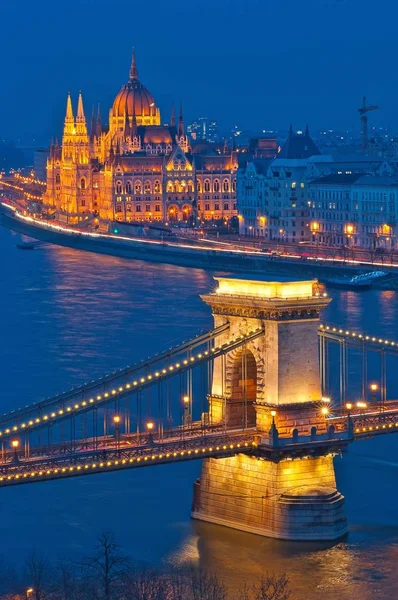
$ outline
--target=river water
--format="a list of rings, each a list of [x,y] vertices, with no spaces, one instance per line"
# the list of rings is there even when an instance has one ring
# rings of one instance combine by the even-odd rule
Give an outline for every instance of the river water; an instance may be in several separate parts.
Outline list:
[[[233,587],[257,577],[265,570],[288,573],[296,600],[392,599],[398,597],[398,576],[396,570],[398,555],[398,436],[393,435],[353,444],[343,459],[336,459],[337,486],[345,496],[350,532],[346,540],[337,544],[301,543],[282,542],[190,520],[192,484],[200,472],[200,461],[4,489],[0,489],[0,552],[8,561],[20,564],[34,547],[50,556],[80,556],[92,550],[97,535],[105,530],[114,532],[119,542],[134,559],[153,564],[165,562],[180,564],[194,561],[214,571]],[[48,245],[26,253],[17,249],[18,235],[0,227],[0,334],[1,412],[23,405],[147,356],[212,326],[211,314],[198,295],[215,287],[211,273],[200,270],[130,261]],[[325,320],[393,339],[398,338],[398,306],[396,292],[376,291],[357,293],[341,291],[332,293],[334,299],[325,312]],[[391,386],[398,384],[398,369],[389,363]],[[350,370],[350,380],[355,380],[357,366],[353,360]],[[370,376],[378,377],[375,363]]]

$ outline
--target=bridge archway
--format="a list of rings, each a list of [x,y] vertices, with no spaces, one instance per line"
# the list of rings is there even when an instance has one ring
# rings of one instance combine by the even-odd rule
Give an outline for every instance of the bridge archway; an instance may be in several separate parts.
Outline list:
[[[256,415],[254,406],[257,396],[257,366],[255,357],[252,351],[246,348],[242,348],[234,352],[230,359],[229,372],[230,370],[230,392],[227,399],[226,414],[226,426],[247,427],[254,426],[256,422]]]

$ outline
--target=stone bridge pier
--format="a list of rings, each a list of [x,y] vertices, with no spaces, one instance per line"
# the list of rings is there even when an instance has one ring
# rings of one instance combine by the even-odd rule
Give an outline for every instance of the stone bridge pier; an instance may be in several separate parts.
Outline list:
[[[258,444],[251,455],[240,454],[227,458],[204,459],[200,479],[195,483],[192,517],[198,519],[270,537],[293,540],[332,540],[343,536],[347,530],[343,497],[336,488],[333,458],[336,448],[326,441],[330,438],[325,419],[325,405],[321,397],[318,342],[318,330],[320,313],[330,300],[319,293],[317,280],[262,280],[257,277],[244,279],[232,277],[216,277],[218,287],[215,292],[201,297],[212,308],[215,328],[228,320],[231,329],[223,334],[220,344],[236,336],[262,328],[263,334],[234,351],[215,360],[209,410],[212,423],[221,423],[236,429],[255,428],[258,434]]]

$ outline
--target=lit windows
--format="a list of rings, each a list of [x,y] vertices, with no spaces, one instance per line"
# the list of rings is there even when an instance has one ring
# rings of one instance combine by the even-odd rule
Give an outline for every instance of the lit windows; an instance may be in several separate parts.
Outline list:
[[[142,188],[141,181],[136,181],[134,187],[134,191],[136,195],[139,194],[141,194],[142,190]]]
[[[121,181],[117,181],[116,184],[116,192],[117,194],[121,194],[122,192],[122,183]]]

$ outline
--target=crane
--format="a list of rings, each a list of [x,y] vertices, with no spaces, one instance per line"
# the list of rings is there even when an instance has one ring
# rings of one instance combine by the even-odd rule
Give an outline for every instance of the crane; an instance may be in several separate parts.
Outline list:
[[[368,122],[367,113],[370,111],[374,111],[380,108],[376,105],[366,105],[366,96],[363,96],[363,101],[362,105],[358,110],[360,116],[361,126],[362,148],[364,153],[366,153],[368,149]]]

